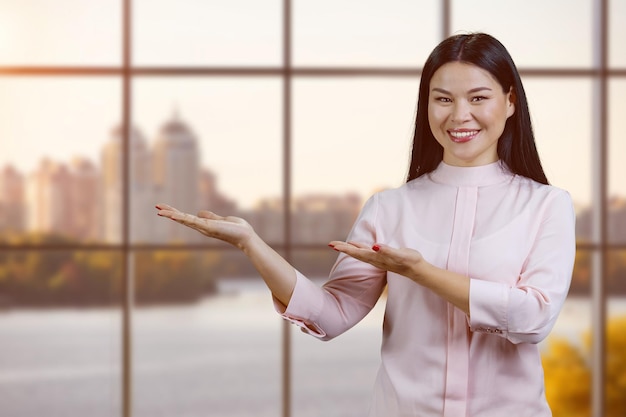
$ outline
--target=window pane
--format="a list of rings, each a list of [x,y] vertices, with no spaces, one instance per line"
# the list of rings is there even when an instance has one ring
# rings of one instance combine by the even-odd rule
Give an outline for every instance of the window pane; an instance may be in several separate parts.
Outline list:
[[[611,0],[609,7],[610,8],[609,15],[609,64],[614,67],[626,68],[626,48],[623,47],[623,40],[626,39],[626,2],[618,0]]]
[[[370,402],[372,389],[380,362],[380,347],[382,339],[382,326],[385,302],[384,296],[368,316],[357,325],[341,336],[328,343],[323,343],[313,337],[303,334],[292,327],[293,365],[293,402],[299,405],[293,409],[294,417],[313,417],[321,415],[327,416],[358,417],[366,414]],[[321,286],[327,280],[328,274],[337,257],[338,253],[325,246],[318,250],[293,250],[293,263],[299,271]]]
[[[624,415],[626,411],[624,400],[624,388],[623,379],[626,374],[626,341],[624,337],[626,333],[626,250],[614,250],[609,253],[608,277],[609,281],[609,290],[606,349],[607,366],[606,373],[607,411],[606,415]]]
[[[104,187],[100,164],[101,152],[111,129],[120,121],[120,84],[118,80],[94,78],[7,78],[0,78],[0,105],[4,110],[4,117],[0,127],[0,195],[0,235],[17,235],[23,241],[35,243],[112,241],[108,238],[111,226],[101,214],[103,192],[112,192]]]
[[[592,105],[592,81],[584,78],[534,78],[528,77],[523,80],[529,104],[537,146],[544,170],[551,184],[567,190],[571,195],[578,210],[588,209],[591,204],[591,183]]]
[[[1,0],[0,5],[0,65],[115,65],[121,63],[122,26],[121,1],[97,0],[88,1],[78,0],[27,0],[19,1]]]
[[[272,417],[278,415],[281,403],[281,335],[282,321],[274,311],[270,294],[260,277],[254,273],[243,255],[234,251],[189,252],[184,250],[134,253],[136,307],[133,314],[134,400],[133,416],[150,417],[157,415],[172,415],[199,416],[203,415],[236,416],[250,415]]]
[[[253,224],[261,236],[271,243],[283,240],[282,205],[273,204],[280,199],[282,191],[282,122],[281,83],[274,79],[208,78],[140,78],[134,84],[134,114],[138,140],[137,153],[133,158],[134,170],[138,173],[131,188],[144,191],[132,193],[131,212],[132,237],[137,241],[160,242],[209,242],[206,237],[190,229],[185,229],[178,224],[165,222],[154,215],[154,203],[162,202],[194,214],[201,209],[209,209],[219,214],[243,216]],[[139,175],[144,175],[149,186],[142,186]]]
[[[623,115],[626,114],[626,105],[623,99],[626,95],[626,79],[616,79],[609,82],[609,91],[610,99],[609,104],[609,150],[608,154],[609,162],[609,228],[609,241],[612,243],[626,243],[626,183],[624,180],[626,177],[626,166],[624,163],[624,157],[626,154],[626,140],[624,140],[623,129],[622,125]]]
[[[440,6],[438,1],[432,0],[416,2],[403,0],[385,1],[376,0],[364,1],[353,0],[337,2],[325,0],[312,2],[293,2],[293,61],[296,66],[399,66],[421,67],[430,52],[440,39]]]
[[[316,417],[321,415],[329,417],[358,417],[366,415],[369,407],[373,387],[380,361],[380,348],[382,337],[382,326],[385,300],[381,299],[370,314],[348,332],[330,342],[325,343],[292,328],[293,364],[293,403],[298,405],[293,410],[293,417]]]
[[[514,0],[497,1],[483,0],[469,2],[456,0],[452,2],[452,33],[479,32],[486,32],[498,38],[509,51],[518,67],[560,67],[581,66],[588,67],[592,65],[592,2],[588,0],[558,0],[547,2],[532,1],[520,3]]]
[[[304,202],[310,196],[318,196],[318,200],[336,198],[348,201],[352,198],[366,198],[379,189],[400,186],[404,181],[408,167],[419,79],[414,78],[377,79],[360,78],[356,79],[298,79],[294,81],[293,148],[293,196]],[[328,237],[344,239],[335,232]]]
[[[120,363],[121,330],[120,303],[121,253],[111,252],[28,251],[1,251],[0,256],[0,368],[0,407],[3,415],[19,417],[46,416],[81,417],[85,416],[110,417],[119,416],[121,386]]]
[[[247,0],[220,1],[192,0],[179,1],[165,0],[137,0],[133,3],[134,29],[134,55],[133,62],[138,65],[165,65],[169,66],[192,65],[218,65],[222,66],[241,65],[245,66],[276,65],[282,63],[282,9],[280,0],[263,1]]]
[[[540,345],[545,376],[546,396],[552,410],[554,417],[566,417],[572,415],[588,415],[580,412],[590,409],[591,381],[592,370],[589,365],[591,359],[590,342],[591,317],[590,280],[600,277],[591,278],[592,251],[578,249],[577,251],[572,283],[570,291],[555,325],[550,334]]]

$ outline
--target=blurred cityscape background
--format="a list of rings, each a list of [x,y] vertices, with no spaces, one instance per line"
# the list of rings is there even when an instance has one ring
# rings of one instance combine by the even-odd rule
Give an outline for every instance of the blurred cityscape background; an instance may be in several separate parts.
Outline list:
[[[365,200],[375,191],[401,185],[406,173],[421,67],[433,47],[450,33],[488,31],[506,44],[520,70],[528,98],[540,155],[550,183],[569,191],[576,205],[578,250],[570,294],[551,336],[541,344],[547,395],[556,417],[626,416],[626,144],[620,123],[626,112],[626,2],[618,0],[490,1],[427,0],[409,1],[197,0],[0,0],[0,414],[13,417],[134,416],[364,416],[378,365],[385,297],[364,321],[338,339],[323,344],[288,327],[273,310],[270,295],[242,253],[156,216],[154,205],[161,201],[192,213],[202,209],[243,217],[299,270],[322,284],[336,257],[327,241],[345,238]]]

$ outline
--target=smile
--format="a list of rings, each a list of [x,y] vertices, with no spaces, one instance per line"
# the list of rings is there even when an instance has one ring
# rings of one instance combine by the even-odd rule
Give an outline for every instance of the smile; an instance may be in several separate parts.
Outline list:
[[[467,131],[448,131],[448,133],[453,141],[458,143],[465,142],[466,142],[474,138],[479,132],[479,130],[471,130]]]

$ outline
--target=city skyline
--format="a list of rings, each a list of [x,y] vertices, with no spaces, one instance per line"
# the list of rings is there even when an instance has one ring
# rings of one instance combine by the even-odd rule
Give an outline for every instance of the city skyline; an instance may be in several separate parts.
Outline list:
[[[0,168],[0,231],[54,233],[83,241],[96,241],[119,242],[122,238],[122,128],[118,125],[110,129],[110,138],[101,147],[99,161],[92,161],[83,156],[76,155],[69,161],[57,161],[44,156],[35,170],[24,173],[9,165]],[[154,228],[154,218],[147,215],[158,201],[171,201],[182,210],[193,212],[206,208],[228,215],[239,215],[247,219],[265,239],[278,242],[282,240],[282,198],[278,196],[267,196],[257,201],[253,208],[240,208],[235,200],[221,192],[216,174],[201,163],[199,141],[192,128],[181,120],[178,111],[174,111],[170,119],[163,122],[159,131],[150,142],[138,128],[132,128],[129,147],[130,169],[129,176],[131,241],[197,243],[203,238],[196,232],[168,222]],[[296,213],[293,226],[300,236],[296,240],[302,243],[314,243],[337,232],[346,236],[362,204],[362,198],[354,192],[342,195],[328,194],[306,194],[294,197],[292,204]]]

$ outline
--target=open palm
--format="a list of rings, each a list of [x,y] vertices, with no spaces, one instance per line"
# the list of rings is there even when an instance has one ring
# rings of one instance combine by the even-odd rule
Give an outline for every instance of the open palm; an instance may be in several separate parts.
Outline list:
[[[201,211],[196,215],[185,213],[177,209],[166,204],[157,204],[156,207],[158,216],[167,217],[179,223],[189,227],[209,237],[224,241],[240,248],[248,241],[253,234],[253,230],[249,223],[242,218],[231,216],[224,217],[216,214],[210,211]]]

